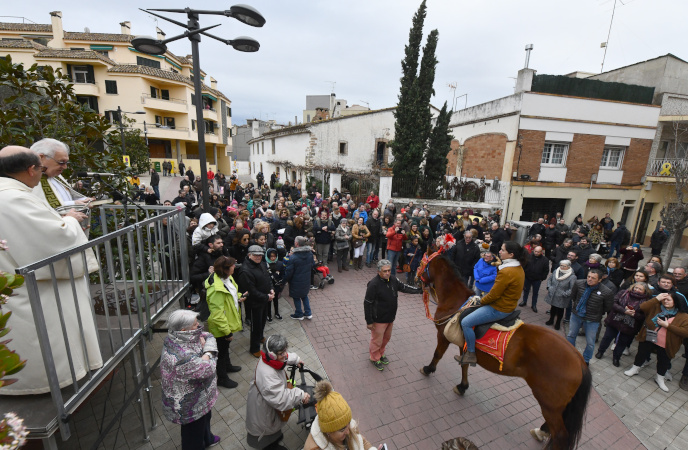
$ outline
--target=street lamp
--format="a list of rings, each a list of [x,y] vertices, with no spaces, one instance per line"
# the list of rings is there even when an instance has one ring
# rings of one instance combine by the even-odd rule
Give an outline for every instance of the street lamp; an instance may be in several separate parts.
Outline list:
[[[192,49],[193,78],[196,104],[196,117],[203,200],[203,208],[204,212],[209,212],[207,169],[205,147],[205,129],[203,117],[201,72],[199,58],[199,43],[201,39],[201,34],[232,46],[235,50],[245,52],[257,52],[261,45],[255,40],[249,37],[241,36],[231,40],[223,39],[206,32],[220,24],[200,29],[199,20],[199,15],[221,15],[227,17],[232,17],[245,24],[256,27],[262,27],[267,20],[255,9],[247,5],[236,5],[227,10],[218,11],[202,10],[196,10],[188,8],[180,9],[160,9],[140,10],[187,29],[183,34],[164,40],[155,39],[149,36],[140,36],[133,39],[131,43],[136,50],[146,54],[161,55],[167,51],[167,43],[186,37],[191,41]],[[188,20],[187,24],[157,14],[151,11],[157,11],[175,13],[186,13]]]

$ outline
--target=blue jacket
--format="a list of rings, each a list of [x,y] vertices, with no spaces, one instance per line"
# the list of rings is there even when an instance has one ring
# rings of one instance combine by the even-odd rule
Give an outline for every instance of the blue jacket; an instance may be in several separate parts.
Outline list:
[[[293,253],[285,260],[286,268],[285,266],[284,282],[289,284],[289,296],[293,298],[305,298],[309,292],[311,284],[311,274],[314,262],[312,250],[308,245],[303,247],[293,247]]]
[[[485,260],[481,258],[474,266],[474,270],[475,286],[482,291],[489,292],[494,284],[498,271],[497,267],[485,262]]]

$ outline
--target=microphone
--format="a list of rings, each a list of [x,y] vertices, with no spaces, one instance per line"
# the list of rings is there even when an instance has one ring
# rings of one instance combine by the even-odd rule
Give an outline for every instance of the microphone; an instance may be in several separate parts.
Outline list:
[[[108,176],[112,177],[118,175],[111,173],[105,173],[85,172],[76,172],[77,177],[93,177]]]

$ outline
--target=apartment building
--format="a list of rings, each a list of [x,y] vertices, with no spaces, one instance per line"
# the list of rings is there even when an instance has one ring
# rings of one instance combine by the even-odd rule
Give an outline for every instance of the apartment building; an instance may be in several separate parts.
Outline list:
[[[449,155],[448,174],[493,179],[509,184],[509,193],[502,206],[504,219],[532,221],[546,214],[553,215],[560,211],[569,224],[580,213],[585,221],[594,215],[602,217],[609,212],[613,219],[632,225],[637,220],[644,183],[643,179],[655,136],[660,109],[653,101],[654,89],[649,87],[584,79],[573,76],[537,75],[533,69],[522,69],[519,73],[513,95],[455,112],[449,125],[456,140]]]
[[[204,151],[209,166],[214,170],[230,173],[231,143],[231,101],[218,89],[216,80],[204,72],[199,73],[204,84],[200,98],[196,98],[193,86],[193,73],[191,57],[183,57],[167,52],[159,57],[138,52],[131,46],[132,35],[130,22],[122,22],[120,33],[70,32],[63,29],[62,12],[50,12],[51,24],[17,23],[0,23],[0,57],[10,56],[13,62],[30,66],[34,64],[60,69],[70,78],[79,102],[104,115],[117,125],[117,107],[126,112],[146,112],[127,116],[136,120],[136,127],[144,131],[149,146],[151,161],[154,165],[168,159],[176,165],[181,160],[198,174],[200,169],[199,154]],[[203,105],[203,124],[196,124],[195,104],[199,100]],[[201,150],[198,145],[197,130],[199,126],[204,130],[206,147]],[[164,38],[163,30],[157,29],[158,37]]]

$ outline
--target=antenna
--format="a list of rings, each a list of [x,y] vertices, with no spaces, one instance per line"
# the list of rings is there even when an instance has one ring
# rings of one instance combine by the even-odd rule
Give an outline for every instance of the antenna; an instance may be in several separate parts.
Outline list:
[[[325,81],[326,83],[330,83],[331,85],[331,93],[335,93],[335,89],[336,81]]]
[[[361,101],[363,104],[364,102],[370,111],[370,109],[369,102],[362,100],[358,100]]]
[[[455,102],[456,98],[456,94],[457,82],[450,82],[452,83],[448,83],[447,85],[453,93],[452,96],[452,112],[454,112]]]
[[[607,40],[600,45],[604,48],[604,53],[602,62],[601,67],[601,72],[603,72],[604,65],[606,57],[607,50],[608,48],[608,44],[610,37],[615,11],[616,5],[616,0],[614,0],[614,2],[610,24]]]

